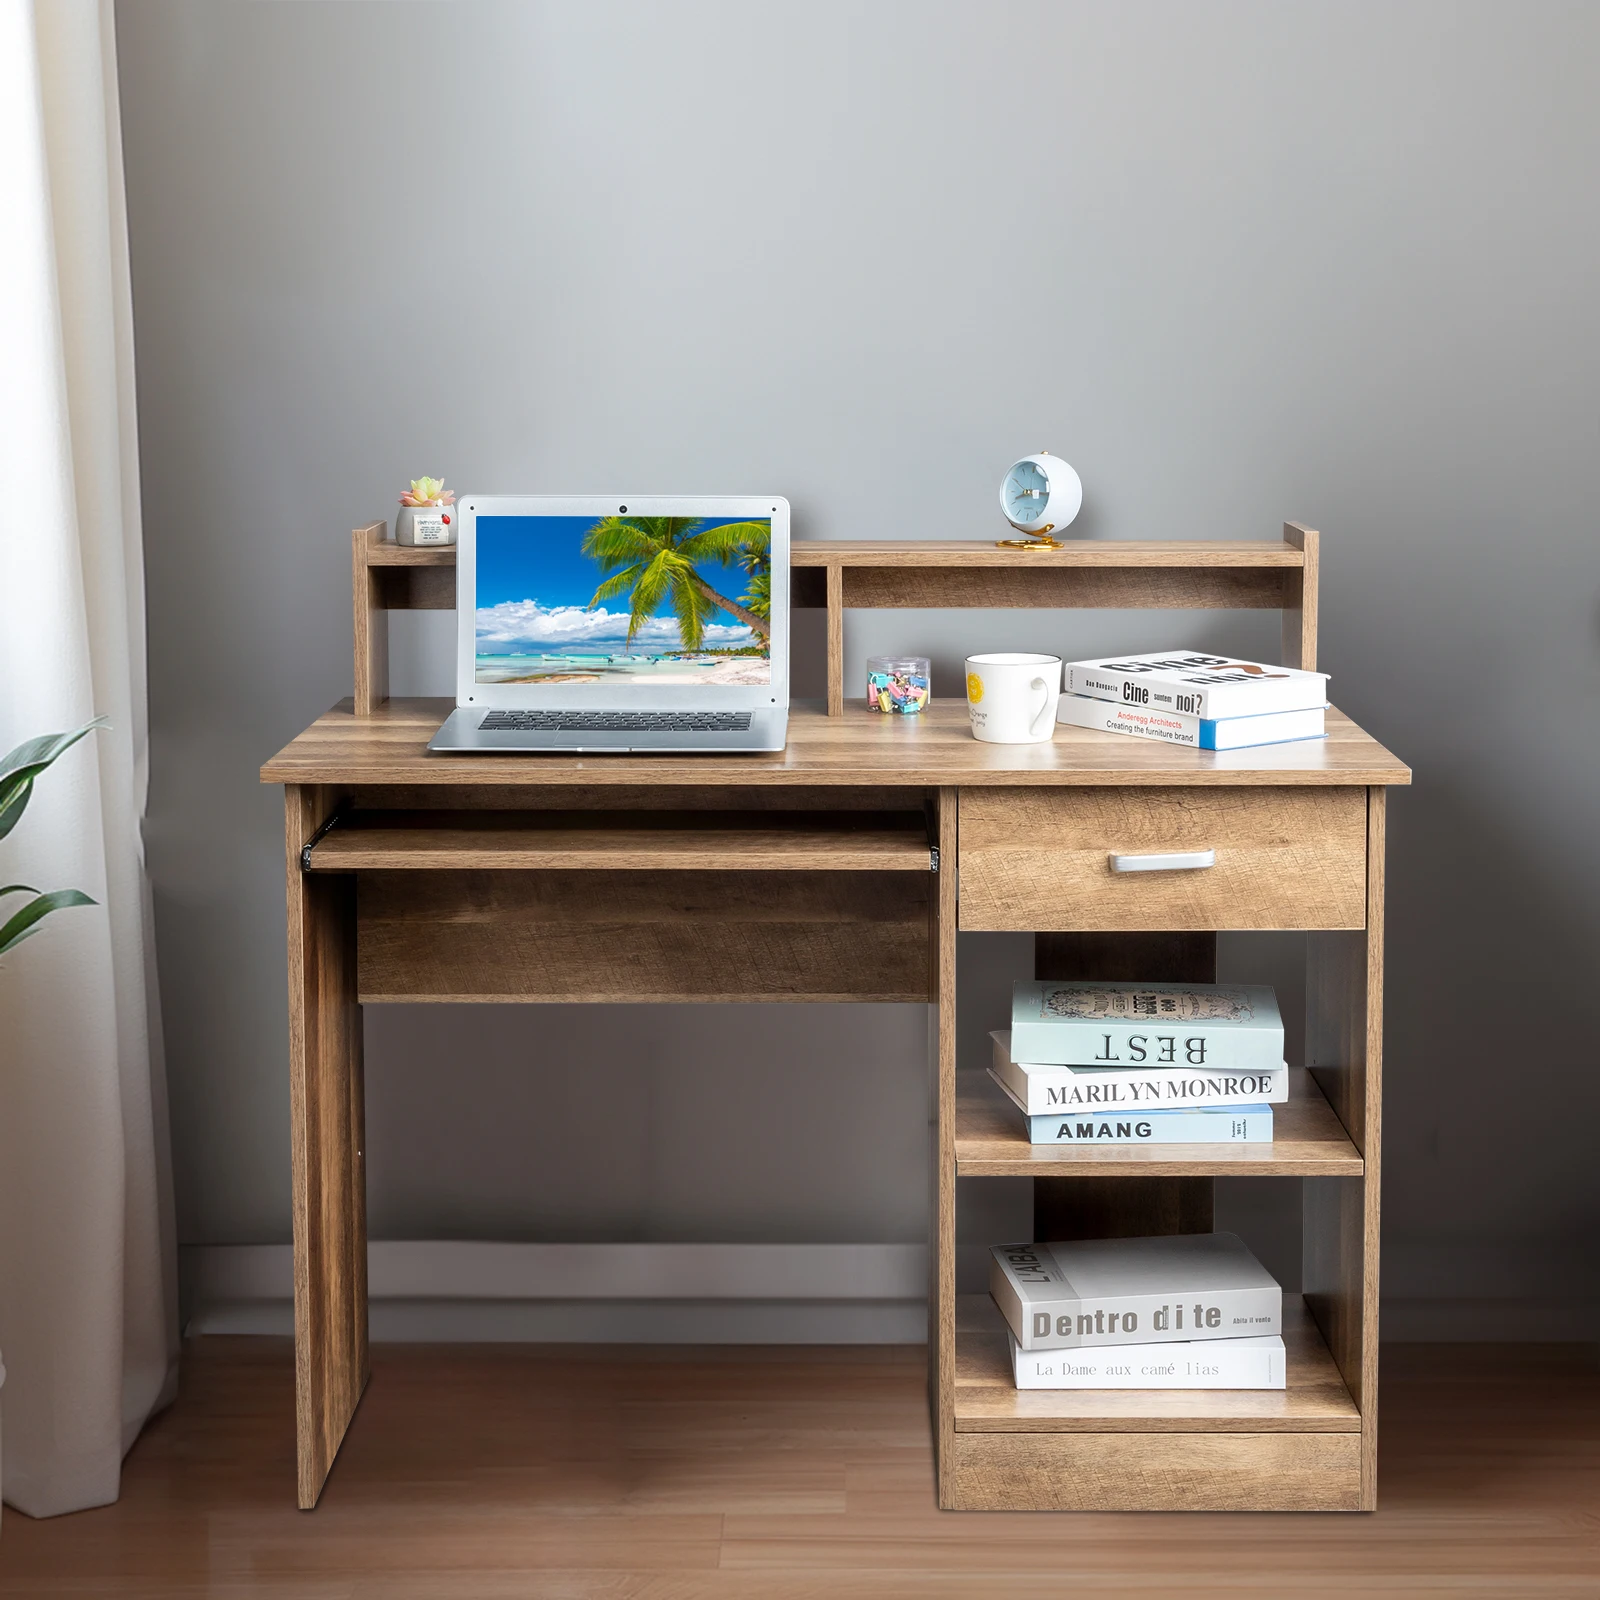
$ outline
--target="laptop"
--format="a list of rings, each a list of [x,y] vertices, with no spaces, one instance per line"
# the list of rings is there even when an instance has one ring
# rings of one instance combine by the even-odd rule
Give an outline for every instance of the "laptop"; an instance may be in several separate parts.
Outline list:
[[[790,506],[783,497],[546,497],[468,495],[458,498],[457,708],[430,742],[429,750],[457,753],[775,751],[784,748],[788,708]]]

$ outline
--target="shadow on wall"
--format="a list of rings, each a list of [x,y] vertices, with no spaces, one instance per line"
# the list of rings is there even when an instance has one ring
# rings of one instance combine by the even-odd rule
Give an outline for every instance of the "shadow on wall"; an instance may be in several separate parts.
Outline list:
[[[1479,1323],[1478,1337],[1591,1337],[1600,1304],[1600,1259],[1593,1246],[1600,1219],[1600,1181],[1594,1180],[1593,1133],[1600,1120],[1600,1052],[1595,1043],[1593,1001],[1600,962],[1600,912],[1574,877],[1561,871],[1562,838],[1537,841],[1471,799],[1446,773],[1422,773],[1413,792],[1399,791],[1390,798],[1384,1172],[1386,1212],[1432,1219],[1427,1233],[1385,1242],[1385,1298],[1442,1300],[1433,1337],[1450,1336],[1453,1320]],[[1529,1302],[1521,1319],[1482,1321],[1514,1299]],[[1574,1186],[1572,1174],[1587,1171],[1591,1181]]]

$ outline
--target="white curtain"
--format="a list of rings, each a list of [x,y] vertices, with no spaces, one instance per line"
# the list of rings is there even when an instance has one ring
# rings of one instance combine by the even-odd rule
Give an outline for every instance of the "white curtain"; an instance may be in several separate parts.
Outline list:
[[[112,5],[91,0],[0,0],[0,191],[5,195],[0,260],[0,754],[25,738],[105,715],[112,725],[74,748],[40,779],[25,817],[0,847],[0,881],[83,889],[100,905],[58,912],[0,964],[0,1357],[0,1470],[5,1501],[28,1514],[51,1515],[115,1500],[123,1455],[152,1411],[169,1399],[176,1371],[176,1318],[166,1117],[141,832],[147,772],[144,612],[129,275]]]

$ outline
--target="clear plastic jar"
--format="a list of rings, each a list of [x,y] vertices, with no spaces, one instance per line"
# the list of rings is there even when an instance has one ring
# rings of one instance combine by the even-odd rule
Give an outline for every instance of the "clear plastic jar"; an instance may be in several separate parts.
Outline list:
[[[891,714],[912,715],[920,713],[929,702],[931,695],[931,663],[927,657],[870,656],[867,661],[867,705],[869,710]]]

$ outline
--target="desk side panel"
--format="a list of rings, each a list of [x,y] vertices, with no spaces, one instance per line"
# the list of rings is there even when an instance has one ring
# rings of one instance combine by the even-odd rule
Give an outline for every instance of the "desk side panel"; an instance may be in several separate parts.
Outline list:
[[[334,797],[325,789],[290,786],[286,791],[286,839],[298,1490],[301,1509],[314,1507],[368,1378],[366,1216],[361,1012],[356,1000],[356,928],[354,883],[347,877],[312,878],[300,871],[300,851],[333,807]]]

